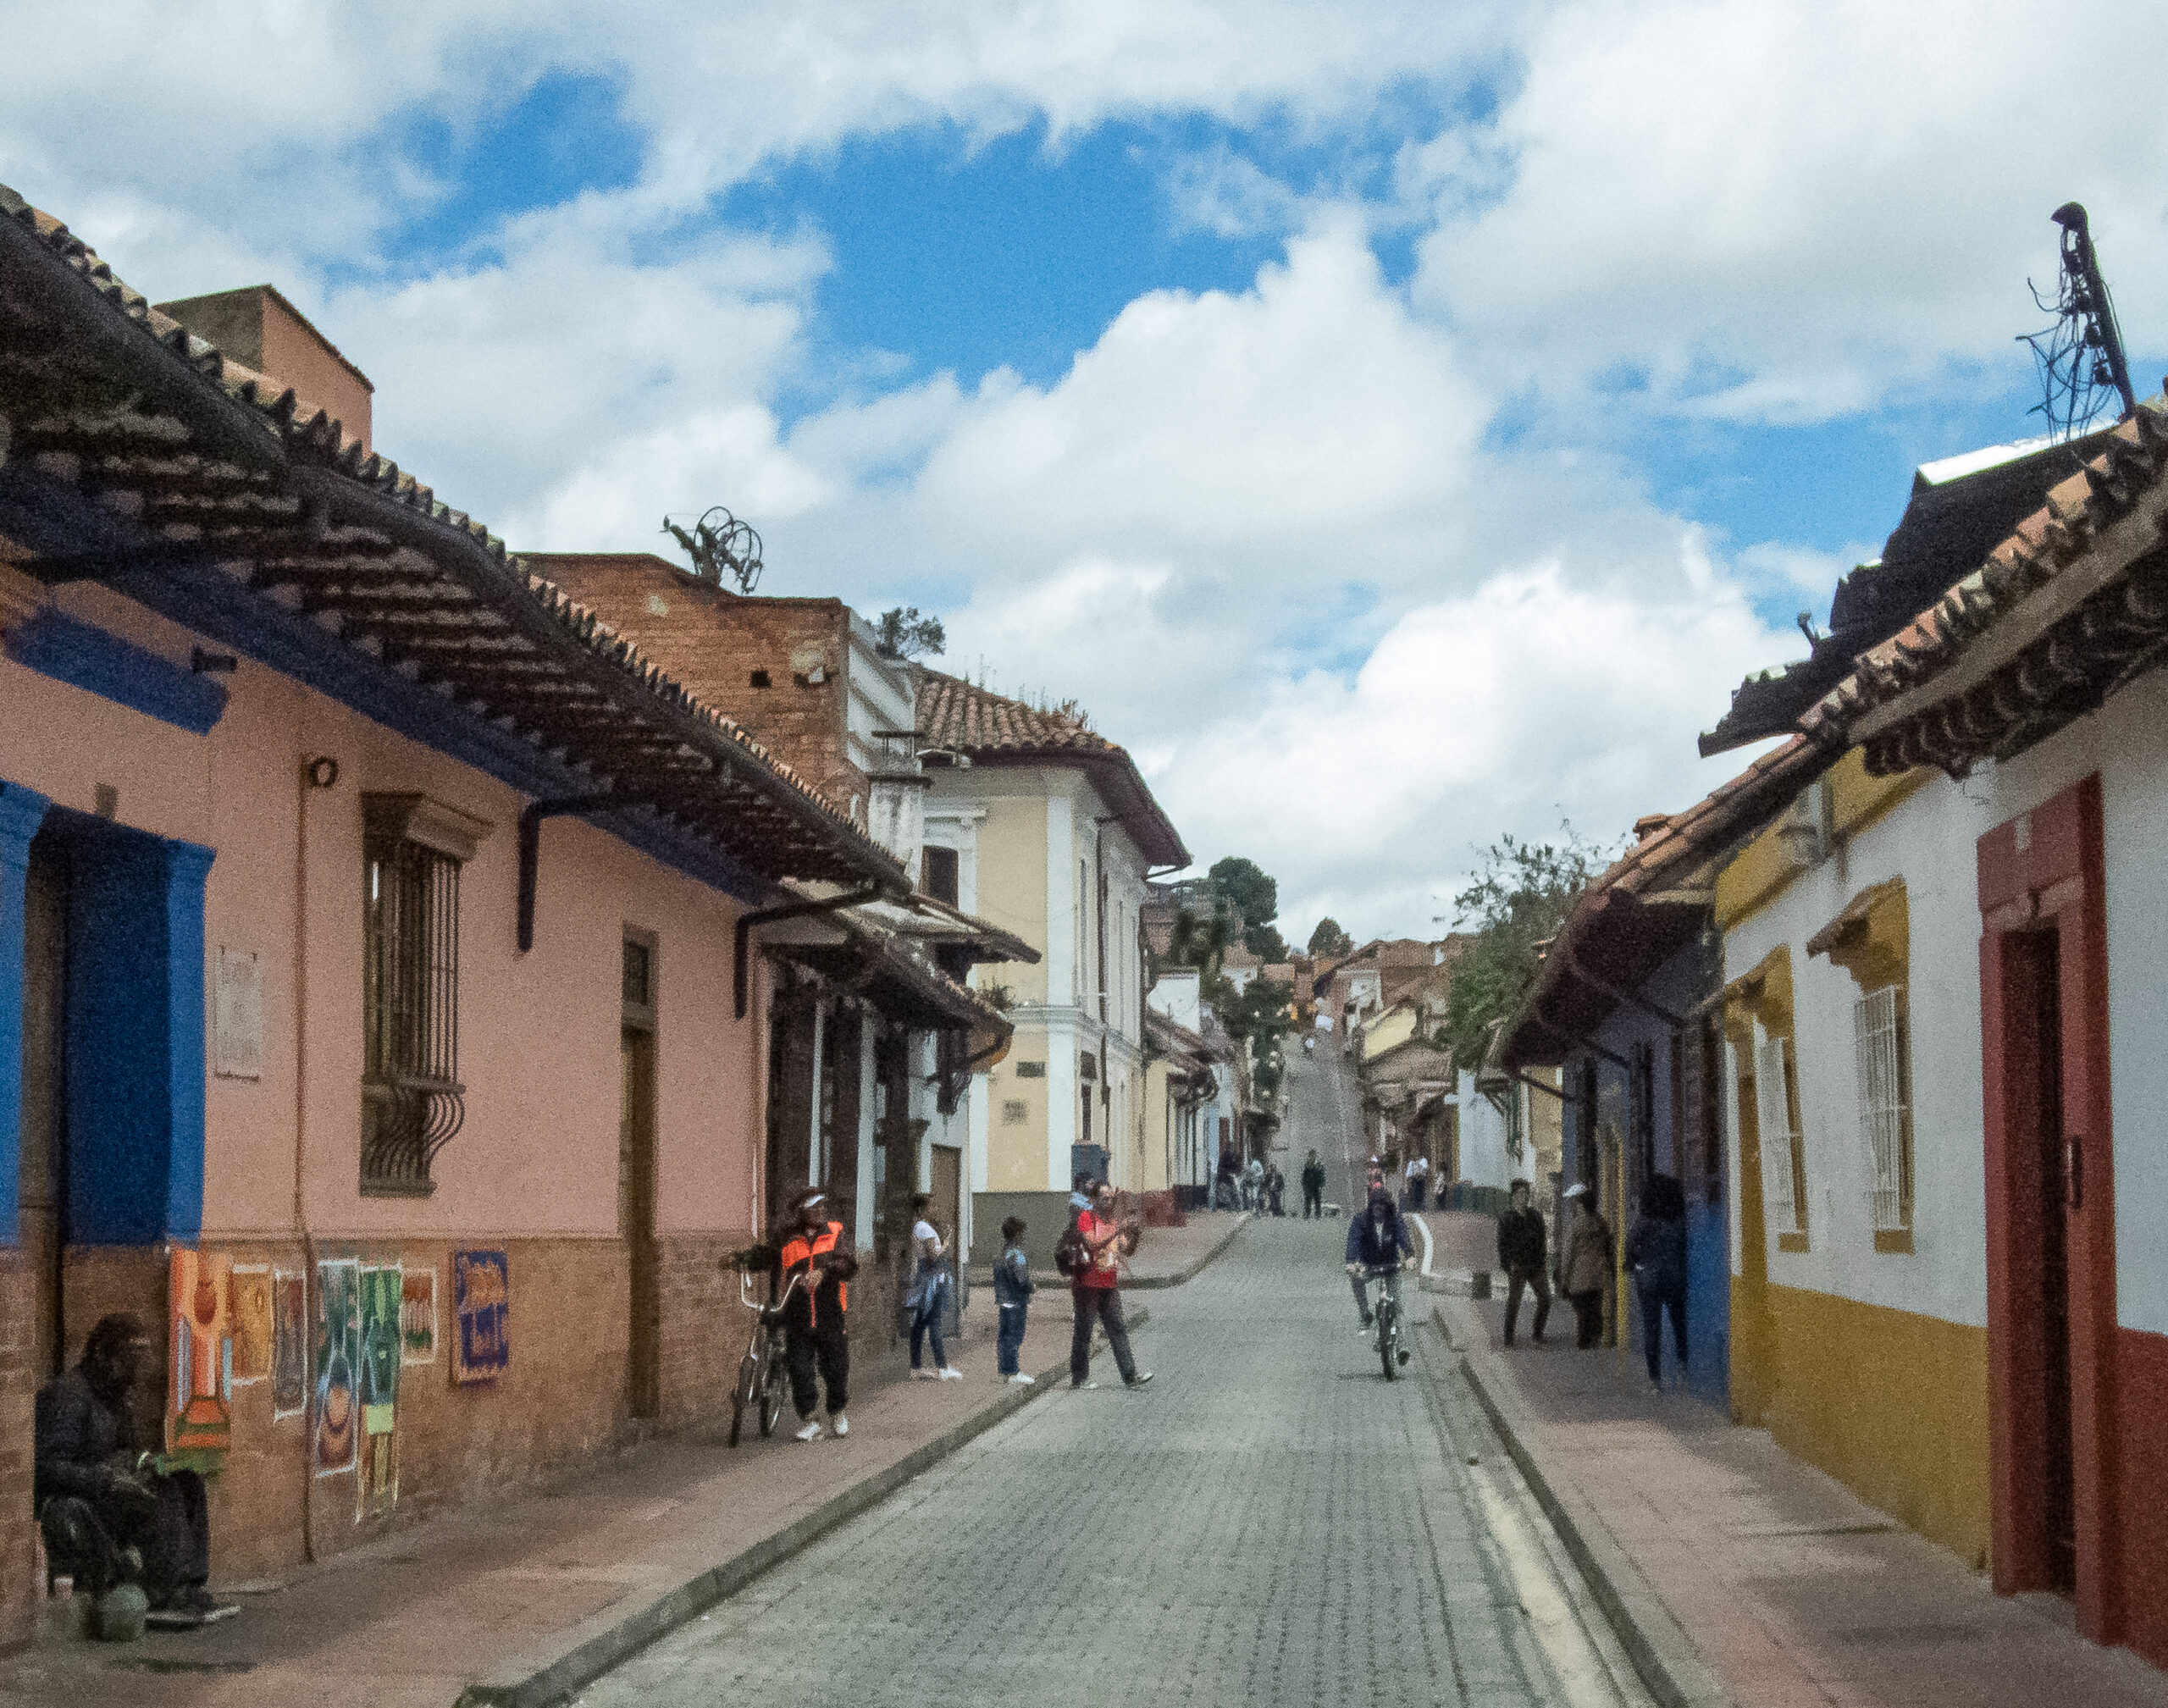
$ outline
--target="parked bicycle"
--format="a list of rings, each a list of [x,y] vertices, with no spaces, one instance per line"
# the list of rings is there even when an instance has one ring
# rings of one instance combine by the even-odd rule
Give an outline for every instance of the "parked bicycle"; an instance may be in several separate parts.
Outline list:
[[[793,1275],[773,1302],[761,1302],[753,1296],[755,1263],[770,1261],[772,1254],[758,1246],[732,1259],[738,1272],[740,1305],[756,1314],[751,1338],[741,1360],[733,1391],[728,1444],[734,1448],[739,1442],[747,1411],[754,1412],[760,1437],[770,1437],[788,1400],[788,1376],[785,1357],[783,1311],[803,1276]]]

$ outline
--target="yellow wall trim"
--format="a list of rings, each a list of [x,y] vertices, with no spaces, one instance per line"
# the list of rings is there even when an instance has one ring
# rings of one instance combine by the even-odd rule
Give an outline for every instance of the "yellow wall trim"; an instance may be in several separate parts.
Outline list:
[[[1740,1416],[1740,1422],[1764,1423],[1779,1445],[1838,1479],[1893,1518],[1953,1551],[1977,1570],[1986,1563],[1989,1539],[1990,1500],[1987,1335],[1985,1329],[1805,1290],[1771,1285],[1758,1288],[1765,1341],[1752,1352],[1762,1365],[1759,1416]],[[1752,1304],[1734,1277],[1734,1320]]]

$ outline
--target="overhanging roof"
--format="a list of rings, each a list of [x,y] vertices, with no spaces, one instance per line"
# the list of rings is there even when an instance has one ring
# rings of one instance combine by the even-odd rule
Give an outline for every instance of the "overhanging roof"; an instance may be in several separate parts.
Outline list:
[[[909,888],[900,865],[738,727],[682,689],[584,609],[525,568],[492,534],[276,383],[241,368],[151,307],[64,226],[0,185],[0,533],[34,555],[18,567],[50,583],[92,579],[534,796],[587,800],[583,814],[661,858],[749,898],[789,876]]]

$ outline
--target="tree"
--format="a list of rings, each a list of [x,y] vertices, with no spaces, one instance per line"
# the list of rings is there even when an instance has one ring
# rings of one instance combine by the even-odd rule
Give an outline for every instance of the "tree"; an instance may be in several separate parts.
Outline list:
[[[1352,939],[1334,918],[1327,916],[1321,919],[1308,939],[1308,952],[1313,957],[1337,960],[1352,953],[1356,946]]]
[[[1581,893],[1607,862],[1607,853],[1583,841],[1565,826],[1559,843],[1530,843],[1506,834],[1484,853],[1482,865],[1470,884],[1455,897],[1455,929],[1471,925],[1473,940],[1453,963],[1442,1037],[1461,1065],[1472,1069],[1483,1059],[1492,1024],[1517,1017],[1540,965],[1540,947],[1556,937]]]
[[[916,607],[897,606],[881,614],[877,627],[877,649],[885,655],[903,661],[942,653],[945,650],[945,630],[937,618],[922,616]]]
[[[1286,945],[1272,923],[1277,914],[1277,882],[1247,858],[1230,855],[1213,864],[1207,876],[1215,895],[1225,902],[1241,922],[1241,932],[1246,948],[1269,963],[1278,963],[1289,958]]]

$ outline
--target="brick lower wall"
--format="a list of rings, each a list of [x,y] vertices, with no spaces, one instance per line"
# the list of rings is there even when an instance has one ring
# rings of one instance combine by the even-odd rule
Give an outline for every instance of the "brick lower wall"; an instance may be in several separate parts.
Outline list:
[[[749,1231],[668,1235],[659,1241],[661,1385],[660,1427],[667,1433],[700,1435],[727,1425],[731,1384],[752,1331],[753,1317],[738,1302],[737,1271],[727,1264],[732,1255],[754,1244],[754,1235]]]
[[[18,1251],[0,1247],[0,1649],[17,1645],[33,1635],[40,1588],[36,1580],[35,1528],[27,1498],[32,1475],[32,1410],[37,1380],[33,1350],[33,1280]]]

